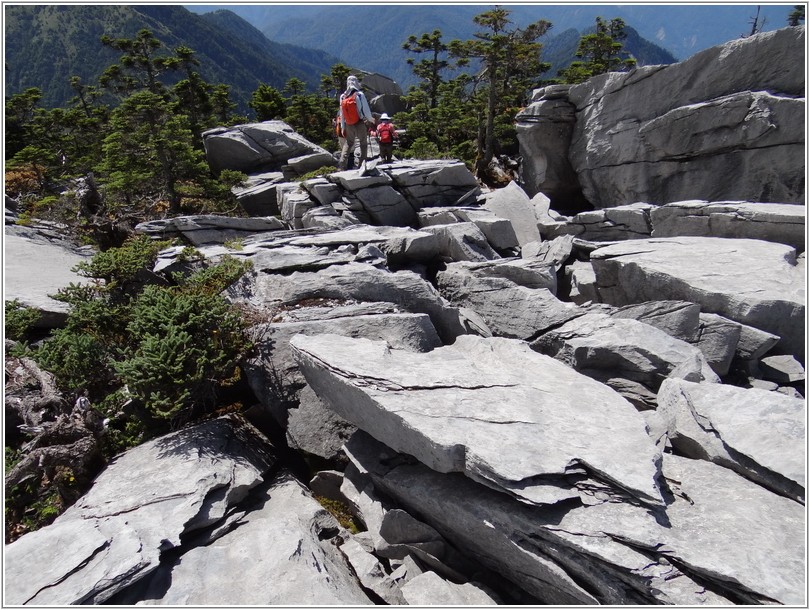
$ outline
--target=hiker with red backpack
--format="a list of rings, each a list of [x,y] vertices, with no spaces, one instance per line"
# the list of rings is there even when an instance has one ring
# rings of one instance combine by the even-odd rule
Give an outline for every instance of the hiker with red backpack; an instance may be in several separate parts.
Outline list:
[[[379,144],[380,156],[383,163],[391,163],[392,159],[394,144],[394,140],[397,138],[396,129],[387,113],[383,113],[380,117],[380,122],[377,126],[376,130],[377,138]]]
[[[374,126],[374,119],[367,100],[360,88],[360,84],[356,76],[350,75],[347,79],[347,89],[340,97],[340,126],[345,140],[342,150],[339,163],[339,169],[346,170],[349,156],[354,154],[355,140],[359,141],[360,149],[360,166],[367,157],[368,141],[368,127]]]

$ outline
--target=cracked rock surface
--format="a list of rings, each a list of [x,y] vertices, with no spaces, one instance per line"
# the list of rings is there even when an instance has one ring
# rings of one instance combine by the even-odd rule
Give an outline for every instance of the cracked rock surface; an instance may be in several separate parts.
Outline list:
[[[99,604],[158,567],[162,553],[182,544],[181,536],[210,526],[223,518],[230,507],[242,500],[274,463],[272,448],[264,437],[248,423],[238,418],[224,417],[173,433],[146,443],[120,455],[97,478],[90,490],[51,525],[31,533],[5,546],[5,601],[10,604],[63,605],[86,603]]]
[[[797,260],[795,250],[789,246],[756,240],[684,236],[630,241],[606,246],[595,250],[591,257],[600,295],[605,302],[614,305],[624,305],[653,300],[684,300],[699,304],[702,312],[718,314],[732,320],[781,337],[774,351],[795,355],[800,361],[804,361],[805,311],[805,264]]]
[[[631,404],[613,390],[548,357],[533,352],[526,343],[509,339],[462,336],[453,344],[420,354],[390,348],[383,342],[326,335],[296,336],[290,346],[308,383],[333,410],[390,447],[409,454],[439,472],[457,472],[532,504],[547,504],[582,495],[629,495],[636,501],[655,506],[663,503],[656,483],[660,454],[646,432],[644,420]]]

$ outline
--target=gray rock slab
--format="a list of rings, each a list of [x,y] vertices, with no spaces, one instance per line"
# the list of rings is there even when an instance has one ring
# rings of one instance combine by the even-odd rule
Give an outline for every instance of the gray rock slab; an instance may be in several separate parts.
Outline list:
[[[638,201],[665,202],[705,199],[711,201],[804,202],[804,165],[800,152],[804,147],[804,75],[799,66],[805,45],[805,28],[784,28],[734,40],[700,52],[681,62],[664,66],[644,66],[628,72],[604,74],[569,89],[568,100],[576,106],[576,120],[568,154],[586,198],[599,208]],[[774,68],[778,65],[793,65],[789,69]]]
[[[343,191],[338,184],[333,183],[323,176],[302,181],[302,185],[313,199],[325,206],[341,201]]]
[[[515,182],[510,182],[507,186],[488,193],[484,196],[485,201],[483,207],[499,217],[505,218],[510,221],[520,246],[535,241],[540,241],[541,237],[537,225],[538,220],[535,212],[535,208],[526,192]]]
[[[417,211],[425,207],[458,205],[480,193],[480,187],[476,179],[463,162],[456,160],[407,160],[387,167],[384,171],[392,180],[396,189],[402,193]]]
[[[385,568],[378,558],[363,548],[360,543],[353,539],[349,539],[341,545],[340,550],[345,555],[362,585],[376,594],[388,605],[402,605],[407,603],[395,580],[387,573]]]
[[[507,220],[499,217],[488,210],[482,208],[468,207],[432,207],[419,210],[419,222],[422,227],[440,224],[447,224],[457,222],[472,222],[483,232],[491,246],[497,250],[504,250],[518,246],[518,241],[511,223]]]
[[[368,312],[364,305],[342,306],[325,303],[323,307],[311,307],[295,310],[292,317],[288,311],[279,315],[279,321],[256,326],[252,330],[258,355],[246,362],[244,367],[248,382],[260,402],[281,425],[287,427],[288,401],[304,382],[289,348],[290,340],[298,334],[312,335],[324,333],[383,340],[398,348],[419,351],[428,351],[442,344],[427,315],[398,312],[389,304],[387,312]],[[311,414],[309,410],[295,412],[297,443],[310,444],[300,427],[307,425],[318,429],[319,418],[317,410]],[[302,320],[295,320],[295,316],[307,318]]]
[[[636,203],[626,205],[578,213],[568,222],[576,228],[569,233],[583,239],[594,241],[610,241],[645,238],[650,237],[652,230],[650,215],[655,206],[647,203]]]
[[[623,305],[653,300],[683,300],[699,304],[702,312],[718,314],[730,319],[779,336],[780,340],[774,350],[796,356],[800,361],[804,360],[805,313],[806,290],[804,265],[797,264],[795,250],[788,246],[756,240],[701,237],[673,237],[633,241],[607,246],[594,251],[591,256],[602,300],[613,305]]]
[[[309,386],[305,386],[298,393],[297,407],[288,409],[286,419],[286,432],[287,442],[290,447],[312,456],[316,456],[334,463],[340,463],[346,461],[341,448],[357,428],[339,416],[321,401]]]
[[[531,503],[545,504],[578,494],[575,470],[600,480],[617,493],[627,493],[652,506],[662,503],[656,482],[659,453],[646,433],[643,420],[631,404],[603,384],[592,381],[553,359],[532,352],[528,345],[520,341],[462,336],[454,343],[422,354],[392,349],[383,342],[343,338],[332,335],[296,336],[290,344],[305,378],[319,396],[340,415],[394,449],[410,454],[439,472],[458,472]]]
[[[405,227],[372,226],[365,224],[348,228],[343,230],[296,236],[289,238],[289,245],[306,246],[321,246],[334,247],[346,244],[361,246],[370,243],[376,245],[394,262],[426,262],[438,255],[440,245],[437,238],[432,234]]]
[[[569,298],[571,302],[581,306],[587,303],[598,302],[599,298],[596,277],[591,262],[575,261],[566,268],[566,273],[570,280]]]
[[[405,197],[398,191],[388,184],[383,184],[355,190],[354,195],[361,203],[365,212],[372,220],[375,225],[408,227],[417,223],[417,213]]]
[[[780,340],[779,336],[766,332],[745,324],[740,324],[740,337],[737,344],[736,355],[743,360],[756,361],[770,351]]]
[[[259,273],[280,274],[291,273],[296,271],[313,272],[335,265],[343,265],[352,262],[355,256],[352,252],[313,246],[303,247],[287,245],[275,248],[256,249],[254,254],[243,257],[252,262],[254,271]]]
[[[432,233],[439,238],[441,245],[440,252],[447,259],[454,261],[486,261],[501,258],[491,246],[486,237],[476,224],[469,222],[441,225],[434,225],[423,227],[422,231]]]
[[[772,203],[740,202],[710,202],[699,200],[674,202],[654,208],[651,213],[653,226],[652,237],[666,237],[687,235],[755,239],[785,244],[793,247],[800,251],[805,250],[805,235],[806,213],[804,205]]]
[[[303,175],[321,168],[334,165],[334,158],[332,154],[324,150],[325,151],[316,152],[288,159],[285,169],[288,167],[297,175]]]
[[[803,507],[798,503],[773,493],[727,469],[706,461],[689,459],[665,453],[662,470],[671,494],[663,524],[627,505],[605,503],[566,513],[555,529],[592,552],[606,542],[605,538],[613,538],[651,554],[652,558],[668,558],[685,573],[711,586],[722,595],[735,596],[744,603],[767,603],[771,600],[784,604],[804,603],[806,596],[803,581],[805,541],[797,532],[803,528]]]
[[[539,352],[550,356],[583,373],[603,381],[616,377],[640,383],[655,393],[662,382],[667,376],[684,377],[697,381],[720,382],[716,374],[712,371],[699,349],[656,328],[633,319],[612,318],[609,314],[589,313],[550,330],[532,343],[532,348]]]
[[[208,163],[212,170],[217,173],[224,169],[232,169],[248,173],[260,170],[278,170],[291,159],[317,153],[327,153],[324,149],[310,142],[282,121],[275,120],[258,123],[241,124],[231,128],[217,128],[203,132],[203,142]]]
[[[96,478],[91,489],[51,525],[26,535],[5,547],[4,573],[5,603],[43,605],[99,604],[157,568],[163,552],[183,545],[182,536],[216,524],[261,481],[263,475],[275,461],[272,448],[264,437],[244,420],[228,416],[187,428],[143,444],[120,455]]]
[[[367,473],[376,489],[409,510],[416,511],[458,549],[477,562],[510,581],[535,598],[537,603],[557,605],[588,604],[729,604],[730,600],[709,591],[667,560],[668,547],[658,553],[638,549],[625,541],[625,533],[641,527],[654,528],[659,527],[650,511],[621,502],[607,502],[585,505],[576,502],[548,507],[528,506],[456,474],[441,474],[408,459],[359,431],[346,446],[347,453],[358,469]],[[564,522],[575,518],[577,522],[570,526]],[[734,542],[728,539],[725,548],[733,547]],[[599,514],[603,511],[610,513],[604,518]]]
[[[581,195],[578,188],[576,174],[568,158],[568,148],[576,119],[574,105],[568,101],[566,92],[552,99],[536,99],[528,106],[520,110],[516,116],[516,134],[523,157],[522,178],[530,195],[535,195],[540,191],[557,201],[563,202]]]
[[[759,483],[776,492],[804,502],[805,484],[806,438],[804,401],[775,392],[754,388],[745,389],[723,384],[698,384],[680,380],[666,380],[658,393],[659,410],[669,423],[671,443],[686,455],[715,462]]]
[[[280,213],[276,192],[276,185],[286,180],[281,172],[274,172],[269,174],[261,174],[266,178],[260,179],[249,179],[247,185],[240,187],[235,187],[231,190],[235,195],[239,204],[246,213],[251,216],[273,216]]]
[[[283,221],[290,227],[294,229],[300,229],[304,228],[302,218],[308,212],[320,206],[319,203],[310,198],[309,194],[298,189],[280,192],[280,210]]]
[[[685,301],[649,301],[641,303],[620,306],[609,314],[613,317],[634,319],[657,328],[676,338],[692,343],[697,340],[700,322],[700,308],[698,304]]]
[[[515,258],[506,258],[494,261],[480,262],[460,262],[448,264],[446,269],[459,269],[478,277],[500,277],[505,278],[520,286],[532,289],[548,289],[553,295],[556,291],[556,275],[554,266],[538,257],[529,259]]]
[[[493,275],[485,275],[477,269],[450,264],[445,271],[438,272],[437,281],[440,293],[454,305],[470,309],[480,316],[494,335],[529,340],[550,328],[561,324],[584,313],[573,304],[560,301],[547,288],[530,288],[519,285],[510,279]]]
[[[354,169],[345,171],[335,172],[329,175],[328,179],[339,185],[343,190],[353,193],[362,189],[366,189],[391,184],[391,179],[387,174],[377,171],[365,173],[359,169]]]
[[[393,303],[409,313],[427,313],[443,342],[450,342],[465,331],[459,319],[459,311],[442,298],[434,287],[417,274],[409,271],[390,272],[365,263],[351,263],[347,265],[332,266],[317,272],[297,272],[287,275],[275,275],[263,274],[256,277],[248,293],[240,297],[258,308],[276,308],[282,305],[292,305],[306,299],[320,298],[350,301]]]
[[[336,520],[314,499],[306,488],[291,476],[282,474],[261,490],[253,501],[255,508],[244,515],[230,531],[209,544],[190,549],[180,558],[161,567],[151,579],[150,585],[142,595],[141,603],[151,605],[225,606],[372,605],[351,568],[336,544],[334,534],[341,528]]]
[[[780,356],[771,356],[765,357],[760,360],[760,368],[765,378],[780,383],[793,383],[800,382],[805,380],[805,372],[804,368],[795,358],[785,355]]]
[[[469,606],[498,605],[497,601],[483,588],[472,583],[457,584],[444,579],[434,572],[428,571],[415,577],[403,586],[401,590],[403,598],[408,605],[424,606],[429,605],[456,606]]]
[[[718,376],[723,377],[728,374],[733,360],[735,356],[741,333],[741,325],[716,314],[706,314],[700,313],[699,335],[695,344],[702,352],[708,363]]]
[[[305,212],[301,219],[302,226],[306,229],[316,229],[324,231],[344,229],[357,223],[343,217],[329,205],[323,206],[311,209]]]
[[[527,259],[533,259],[553,266],[555,270],[559,270],[570,258],[574,247],[574,240],[573,236],[568,235],[541,242],[532,242],[524,245],[521,251],[521,257]]]
[[[221,244],[227,241],[241,239],[255,234],[282,230],[288,228],[277,217],[271,216],[244,218],[207,215],[175,217],[171,219],[142,223],[136,226],[136,232],[166,238],[177,236],[182,236],[195,246],[210,244]]]
[[[86,256],[57,245],[6,233],[4,237],[4,301],[18,300],[21,305],[35,309],[42,313],[36,327],[53,328],[63,324],[70,309],[67,304],[52,298],[60,289],[68,287],[72,283],[83,284],[89,280],[73,271],[74,267],[81,262],[90,262],[91,256]]]

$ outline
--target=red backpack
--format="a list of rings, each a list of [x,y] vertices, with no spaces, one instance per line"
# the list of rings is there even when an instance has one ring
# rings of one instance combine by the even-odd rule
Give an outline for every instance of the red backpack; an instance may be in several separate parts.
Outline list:
[[[382,123],[377,126],[377,132],[380,143],[384,143],[388,144],[393,142],[394,128],[393,124],[387,123]]]
[[[358,112],[356,98],[356,92],[353,92],[352,94],[343,98],[341,102],[341,109],[345,123],[348,125],[352,125],[357,123],[361,120]]]

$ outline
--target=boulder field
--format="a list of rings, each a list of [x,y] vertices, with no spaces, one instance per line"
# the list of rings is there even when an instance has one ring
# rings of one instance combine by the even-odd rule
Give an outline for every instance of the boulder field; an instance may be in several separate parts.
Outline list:
[[[216,130],[205,136],[211,168],[237,167],[250,174],[249,184],[237,190],[243,217],[195,216],[145,222],[136,231],[156,238],[175,237],[198,250],[200,266],[228,256],[252,262],[252,269],[226,291],[225,297],[250,315],[254,351],[243,367],[254,401],[242,411],[196,423],[133,448],[109,462],[88,491],[52,524],[4,546],[4,602],[11,605],[113,604],[118,605],[699,605],[806,604],[805,218],[796,185],[795,134],[780,127],[799,102],[792,65],[785,65],[784,83],[770,93],[730,95],[733,66],[756,65],[749,89],[765,78],[759,65],[777,43],[790,52],[805,28],[790,28],[717,47],[671,67],[646,68],[543,94],[542,101],[564,106],[578,153],[570,155],[572,170],[595,209],[565,216],[535,183],[484,188],[459,160],[401,160],[300,180],[294,178],[330,156],[276,121]],[[41,227],[21,228],[6,214],[6,293],[45,312],[61,313],[48,296],[77,279],[69,266],[90,254],[55,243]],[[6,389],[6,411],[22,432],[48,428],[54,385],[33,363],[20,361],[6,371],[18,381]],[[720,163],[744,144],[743,165],[783,176],[784,185],[765,191],[736,190],[735,178],[709,164],[699,171],[679,160],[678,178],[664,179],[685,151],[664,132],[675,121],[695,128],[683,141]],[[726,106],[749,118],[753,139],[716,151],[698,136],[704,120],[715,126]],[[649,102],[649,117],[616,114],[631,94],[631,84],[669,99],[667,109]],[[187,269],[186,245],[163,249],[153,271],[158,274]],[[644,148],[644,165],[663,172],[636,182],[631,161],[613,158]],[[705,173],[730,186],[727,190],[700,187]],[[618,126],[612,132],[594,125],[600,112]],[[618,196],[616,184],[636,184],[631,197]],[[49,272],[29,283],[28,275],[52,261]],[[685,85],[706,81],[700,97]],[[659,197],[646,183],[673,189]]]

